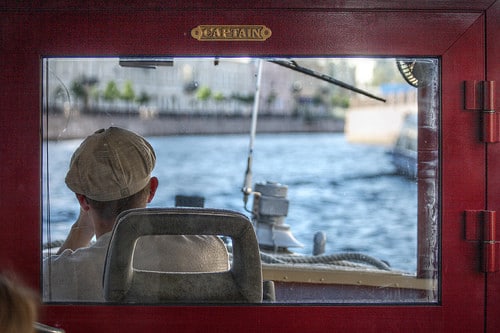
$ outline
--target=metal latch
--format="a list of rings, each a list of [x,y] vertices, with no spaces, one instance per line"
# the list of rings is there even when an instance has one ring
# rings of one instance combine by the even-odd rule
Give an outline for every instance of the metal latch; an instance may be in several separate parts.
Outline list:
[[[500,271],[499,255],[498,254],[500,250],[500,238],[497,233],[496,222],[496,211],[482,210],[465,210],[465,239],[471,241],[476,241],[480,242],[482,259],[481,257],[481,268],[483,272],[490,273]]]
[[[500,142],[500,117],[495,110],[495,81],[479,81],[474,80],[470,81],[465,81],[465,110],[476,110],[481,111],[482,117],[482,141],[488,143],[493,143]]]

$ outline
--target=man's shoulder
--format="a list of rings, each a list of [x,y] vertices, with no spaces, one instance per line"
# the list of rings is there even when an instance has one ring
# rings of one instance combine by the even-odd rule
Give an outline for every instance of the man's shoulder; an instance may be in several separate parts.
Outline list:
[[[90,260],[94,261],[98,258],[102,257],[103,258],[105,257],[110,237],[110,233],[102,236],[95,242],[90,245],[91,246],[75,249],[77,250],[66,249],[62,252],[60,254],[48,256],[43,262],[49,262],[53,264],[63,263],[65,264],[73,262],[78,263],[83,262],[86,260]]]

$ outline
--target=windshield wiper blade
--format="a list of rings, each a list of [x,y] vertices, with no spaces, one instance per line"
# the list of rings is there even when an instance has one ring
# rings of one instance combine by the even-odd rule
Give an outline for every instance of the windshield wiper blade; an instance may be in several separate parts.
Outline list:
[[[273,60],[268,60],[268,61],[282,66],[299,72],[319,79],[333,84],[352,91],[377,100],[384,102],[386,102],[386,99],[376,96],[368,92],[358,88],[336,79],[328,75],[320,73],[305,67],[298,65],[295,61]]]
[[[123,67],[127,67],[146,68],[154,69],[159,66],[169,66],[169,67],[173,66],[173,58],[162,58],[164,57],[156,58],[151,58],[129,57],[120,57],[119,60],[119,65]]]

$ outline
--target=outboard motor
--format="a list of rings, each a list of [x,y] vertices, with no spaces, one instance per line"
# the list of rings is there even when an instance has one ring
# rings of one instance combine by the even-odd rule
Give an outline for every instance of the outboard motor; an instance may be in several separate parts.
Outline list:
[[[252,210],[254,225],[259,245],[262,250],[267,250],[283,252],[289,252],[288,247],[304,247],[301,243],[296,240],[290,230],[290,226],[285,224],[284,221],[288,213],[289,202],[287,199],[287,194],[288,186],[269,181],[265,183],[257,183],[255,186],[253,201],[253,206]]]

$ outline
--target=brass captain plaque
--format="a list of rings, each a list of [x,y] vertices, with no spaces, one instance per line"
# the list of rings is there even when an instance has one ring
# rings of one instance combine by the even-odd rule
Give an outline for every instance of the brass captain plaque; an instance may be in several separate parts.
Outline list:
[[[191,30],[191,36],[200,41],[264,41],[270,37],[272,33],[270,29],[264,25],[199,25]]]

